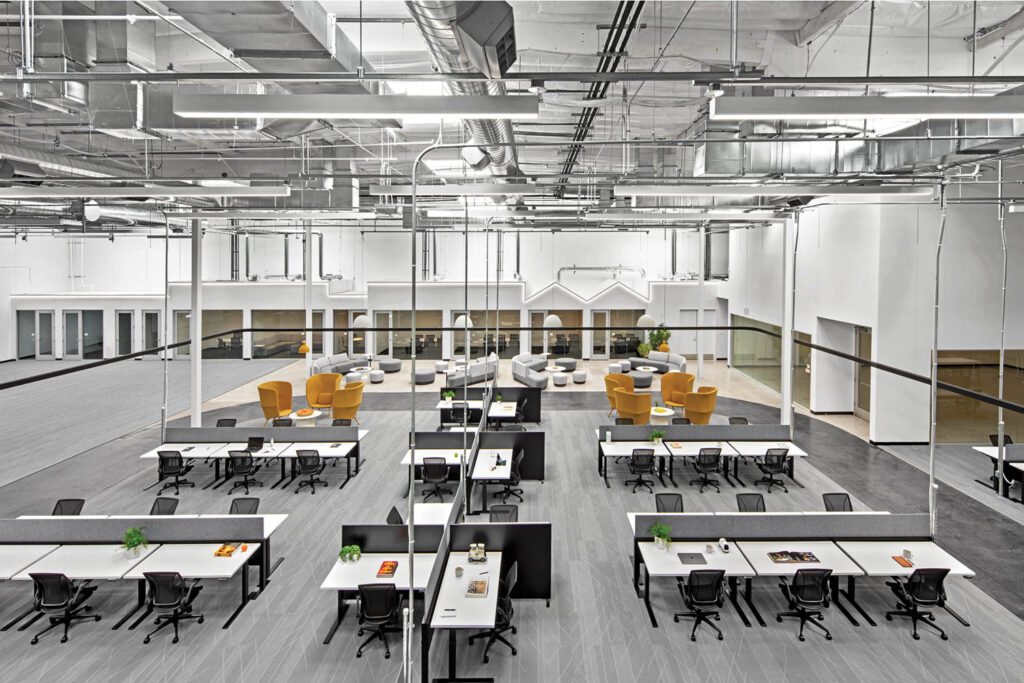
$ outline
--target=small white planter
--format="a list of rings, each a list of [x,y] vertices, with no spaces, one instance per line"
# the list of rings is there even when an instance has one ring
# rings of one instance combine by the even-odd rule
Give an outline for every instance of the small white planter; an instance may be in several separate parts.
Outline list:
[[[655,537],[654,540],[655,548],[663,550],[667,550],[668,544],[666,540],[662,538]]]

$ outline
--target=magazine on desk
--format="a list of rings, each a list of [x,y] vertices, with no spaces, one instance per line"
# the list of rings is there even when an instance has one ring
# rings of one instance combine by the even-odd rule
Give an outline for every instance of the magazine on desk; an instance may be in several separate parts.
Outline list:
[[[377,578],[389,578],[394,576],[398,566],[398,561],[387,560],[382,562],[377,574]]]
[[[814,554],[809,552],[787,551],[781,551],[779,552],[769,552],[767,556],[775,563],[817,563],[821,561]]]
[[[466,593],[466,597],[485,597],[487,594],[489,582],[485,579],[479,580],[472,580],[468,582]]]

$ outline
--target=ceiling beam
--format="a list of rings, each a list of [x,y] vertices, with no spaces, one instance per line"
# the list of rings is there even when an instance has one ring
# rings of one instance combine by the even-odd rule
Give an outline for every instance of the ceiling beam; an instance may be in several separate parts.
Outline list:
[[[830,3],[815,17],[809,20],[799,29],[793,32],[793,43],[799,47],[803,47],[815,40],[835,25],[843,20],[862,3],[858,1],[846,2],[835,1]]]
[[[966,35],[964,39],[968,50],[981,49],[1015,32],[1024,28],[1024,9],[1021,9],[1007,19],[987,27],[979,28],[976,34]]]

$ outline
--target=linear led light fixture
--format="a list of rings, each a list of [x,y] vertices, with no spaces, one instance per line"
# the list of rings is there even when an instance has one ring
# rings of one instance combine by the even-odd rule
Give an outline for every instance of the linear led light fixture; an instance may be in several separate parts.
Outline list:
[[[290,195],[290,186],[278,185],[276,186],[242,187],[163,186],[123,187],[60,187],[56,186],[38,187],[10,187],[0,188],[0,199],[85,199],[108,198],[156,198],[179,197],[282,197]]]
[[[416,196],[459,196],[482,195],[515,195],[536,194],[544,192],[532,183],[469,183],[463,184],[429,185],[418,185],[416,189]],[[412,196],[412,185],[371,185],[369,191],[371,195],[398,196]]]
[[[500,96],[437,96],[298,94],[252,95],[218,94],[175,94],[173,102],[173,113],[184,118],[231,119],[409,119],[424,117],[433,120],[439,118],[495,119],[537,119],[539,114],[539,98],[534,95]]]
[[[777,220],[781,217],[773,212],[764,211],[756,212],[741,212],[721,210],[701,211],[693,210],[689,211],[678,211],[655,213],[631,212],[601,213],[588,213],[581,219],[587,223],[600,222],[670,222],[682,220],[690,221],[711,220]]]
[[[871,97],[853,96],[793,97],[741,97],[726,96],[711,99],[709,103],[709,119],[722,121],[763,120],[854,119],[991,119],[1024,118],[1024,96],[917,96]]]
[[[221,219],[244,220],[289,220],[294,219],[317,220],[358,220],[362,219],[371,220],[377,218],[377,212],[290,210],[229,210],[219,211],[200,211],[168,213],[168,217],[172,218],[193,219]]]
[[[802,185],[788,184],[740,185],[683,185],[616,185],[614,189],[616,196],[653,197],[697,196],[779,196],[802,195],[824,196],[835,195],[932,195],[935,189],[929,185]]]

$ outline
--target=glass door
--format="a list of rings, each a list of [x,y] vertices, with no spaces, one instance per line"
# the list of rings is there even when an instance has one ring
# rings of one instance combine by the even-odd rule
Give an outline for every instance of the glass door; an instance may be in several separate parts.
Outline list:
[[[35,356],[37,360],[52,360],[55,358],[54,349],[54,311],[36,311],[35,344]]]
[[[68,360],[78,360],[82,359],[82,343],[81,345],[82,331],[81,323],[82,317],[80,311],[64,311],[63,316],[64,342],[63,359]]]
[[[379,357],[384,356],[391,357],[391,333],[389,329],[388,331],[378,331],[374,333],[375,343],[374,357]],[[391,327],[391,311],[379,311],[375,313],[375,327],[379,329],[384,328],[386,329]]]
[[[594,329],[592,333],[592,345],[591,358],[596,360],[609,359],[609,333],[607,329],[609,316],[609,312],[605,310],[603,311],[592,311],[592,319],[591,324]]]
[[[93,311],[83,311],[81,316],[82,331],[81,342],[82,356],[86,359],[103,359],[103,311],[91,310]]]
[[[360,329],[356,328],[351,330],[350,339],[350,343],[349,354],[367,354],[367,342],[366,344],[367,333],[365,329]],[[352,328],[352,324],[356,317],[360,315],[365,315],[367,311],[359,310],[353,310],[349,312],[349,327]]]
[[[122,356],[132,353],[133,347],[133,311],[116,311],[116,335],[117,355]]]
[[[854,405],[854,414],[864,419],[870,419],[871,366],[857,363]],[[859,358],[871,361],[871,350],[872,332],[871,328],[855,327],[856,344],[855,349],[855,355]]]
[[[150,349],[158,347],[161,343],[160,324],[160,311],[143,311],[143,349]]]
[[[530,337],[530,353],[535,355],[542,354],[547,352],[547,346],[545,330],[543,324],[546,315],[546,311],[530,311],[530,324],[531,328]]]

